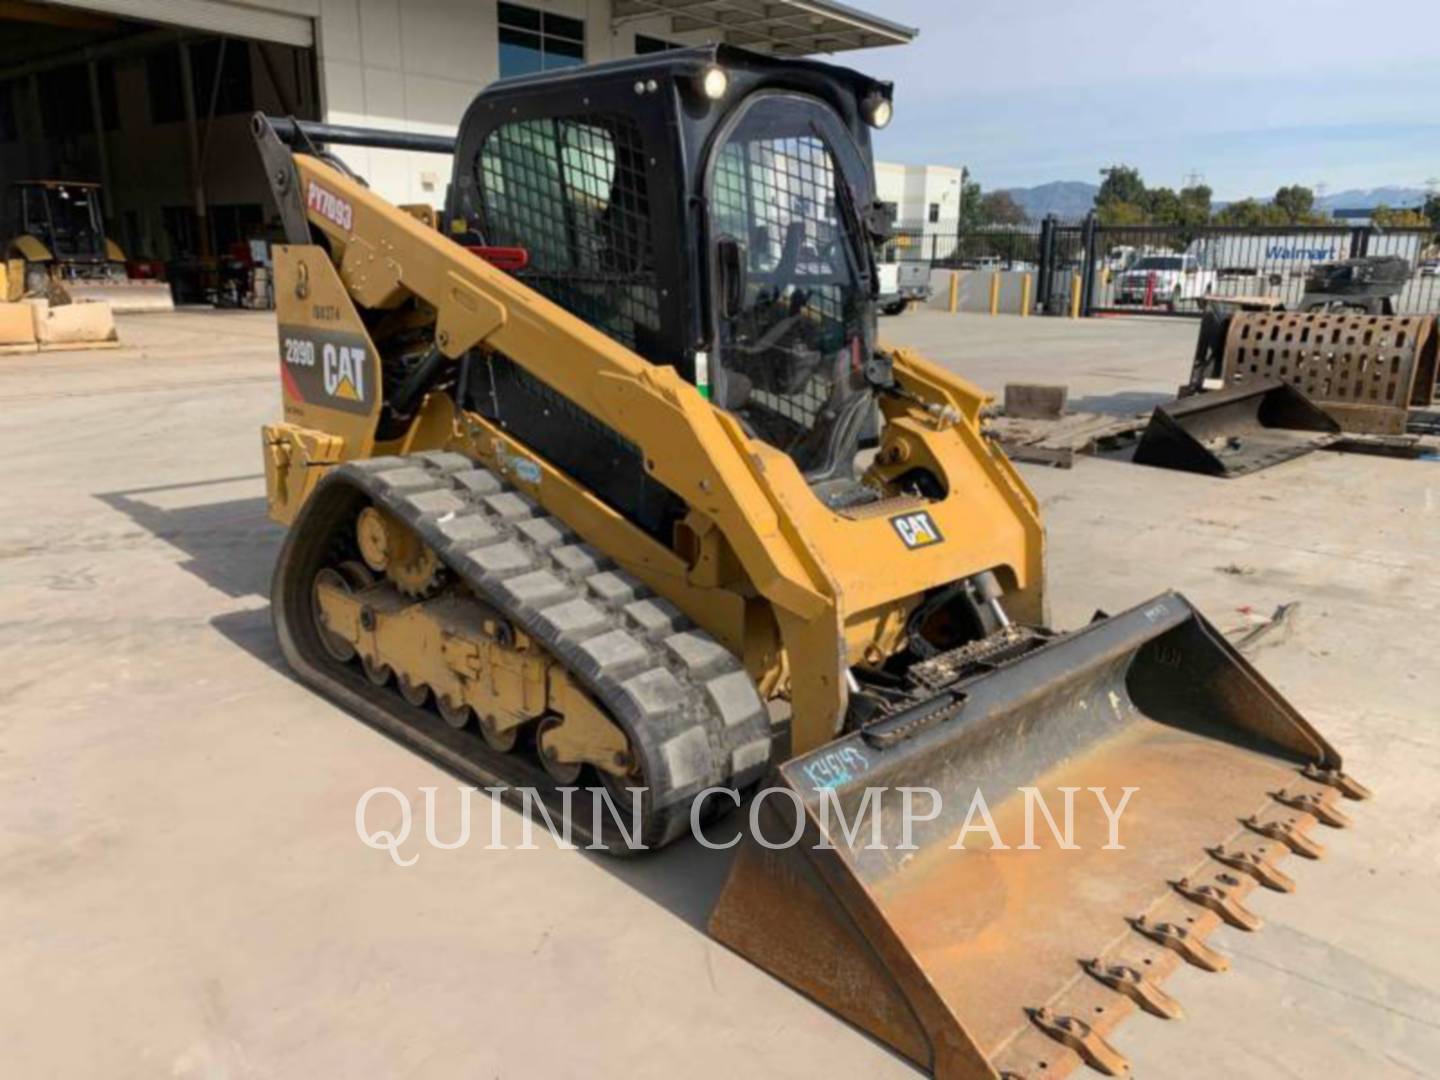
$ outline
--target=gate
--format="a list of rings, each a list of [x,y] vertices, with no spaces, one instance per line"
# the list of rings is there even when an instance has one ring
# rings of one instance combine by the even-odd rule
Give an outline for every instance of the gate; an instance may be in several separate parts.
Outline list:
[[[1105,226],[1092,214],[1078,224],[1063,224],[1050,217],[1041,224],[1037,300],[1041,311],[1058,315],[1068,310],[1071,282],[1079,275],[1081,314],[1199,314],[1202,296],[1274,298],[1288,310],[1300,309],[1307,274],[1318,264],[1359,256],[1397,256],[1408,261],[1411,275],[1394,301],[1397,314],[1440,314],[1440,242],[1434,229],[1389,229],[1327,225],[1257,227]]]

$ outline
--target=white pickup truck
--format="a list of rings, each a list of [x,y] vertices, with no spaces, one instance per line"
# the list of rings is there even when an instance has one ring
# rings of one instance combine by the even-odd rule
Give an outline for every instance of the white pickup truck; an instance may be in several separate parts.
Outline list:
[[[1194,254],[1143,254],[1115,276],[1114,301],[1122,305],[1144,305],[1161,306],[1173,310],[1182,303],[1195,301],[1215,288],[1217,276],[1213,270],[1205,269]]]

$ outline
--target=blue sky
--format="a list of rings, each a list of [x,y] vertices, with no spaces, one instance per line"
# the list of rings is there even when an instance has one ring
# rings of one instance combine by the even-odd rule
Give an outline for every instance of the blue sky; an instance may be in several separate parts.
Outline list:
[[[1440,0],[1392,0],[1379,4],[1334,0],[1207,0],[1186,4],[1117,0],[853,0],[860,7],[922,31],[913,45],[839,55],[834,59],[896,82],[896,119],[877,137],[877,157],[898,162],[967,165],[985,188],[1028,186],[1052,180],[1099,180],[1098,169],[1116,161],[1138,166],[1148,183],[1180,187],[1189,173],[1199,173],[1221,199],[1269,194],[1285,183],[1325,184],[1329,191],[1390,185],[1420,187],[1440,174]]]

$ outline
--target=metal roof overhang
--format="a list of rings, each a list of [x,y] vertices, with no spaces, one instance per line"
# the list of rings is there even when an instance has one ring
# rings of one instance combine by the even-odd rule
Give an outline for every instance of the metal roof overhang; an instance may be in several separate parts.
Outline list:
[[[612,25],[616,25],[668,15],[672,34],[699,32],[712,34],[715,41],[784,55],[799,56],[909,43],[919,31],[829,0],[612,0]]]

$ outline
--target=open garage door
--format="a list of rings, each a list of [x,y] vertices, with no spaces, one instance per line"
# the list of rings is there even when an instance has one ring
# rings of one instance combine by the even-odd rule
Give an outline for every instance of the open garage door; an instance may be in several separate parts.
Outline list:
[[[218,0],[79,0],[69,3],[59,0],[58,6],[71,7],[127,19],[198,30],[229,36],[309,48],[314,44],[313,17],[277,9],[266,9]],[[290,7],[305,7],[293,3]]]
[[[164,277],[179,303],[268,304],[269,242],[283,235],[249,131],[249,116],[257,110],[314,119],[320,110],[311,18],[273,9],[209,0],[88,0],[65,4],[0,0],[0,251],[25,246],[28,278],[71,274],[73,235],[88,237],[88,258],[113,278],[122,263],[127,279]],[[27,191],[85,192],[86,229],[55,225],[46,215],[26,210]]]

